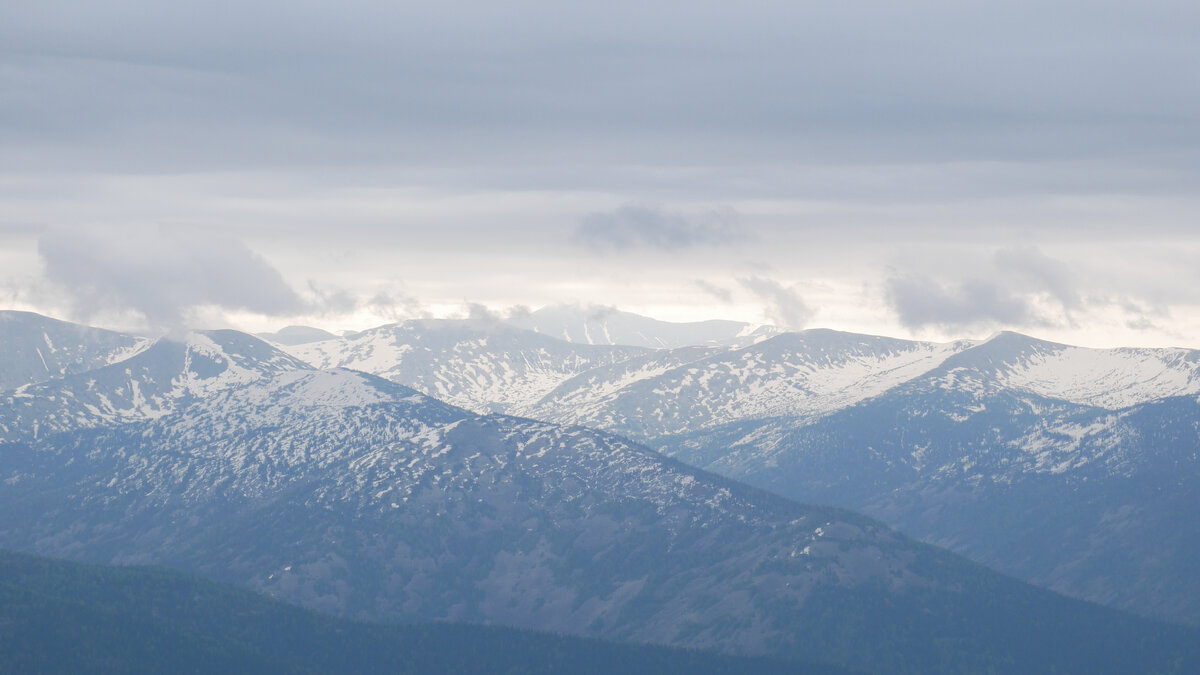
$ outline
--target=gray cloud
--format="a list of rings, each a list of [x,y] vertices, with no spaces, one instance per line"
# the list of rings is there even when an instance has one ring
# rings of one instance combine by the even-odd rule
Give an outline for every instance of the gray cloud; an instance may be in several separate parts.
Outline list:
[[[63,289],[71,300],[76,315],[85,318],[106,312],[136,311],[152,328],[176,328],[186,323],[192,312],[214,307],[231,310],[244,310],[270,315],[288,315],[311,309],[268,262],[235,239],[181,227],[56,227],[47,229],[37,241],[47,279]]]
[[[799,330],[806,327],[815,312],[803,299],[795,288],[787,287],[775,280],[757,276],[738,278],[738,283],[767,303],[763,313],[769,321],[780,327],[791,330]]]
[[[494,311],[482,303],[470,302],[464,304],[462,317],[470,321],[486,324],[492,324],[502,321],[503,318],[499,312]]]
[[[320,284],[310,279],[307,286],[313,299],[309,304],[312,311],[325,315],[333,315],[346,314],[355,310],[360,304],[358,298],[350,291],[346,289],[333,287]]]
[[[582,219],[573,232],[572,239],[577,243],[597,248],[621,250],[643,247],[668,251],[673,251],[700,245],[724,244],[742,239],[744,235],[739,226],[736,212],[727,208],[714,210],[692,218],[676,213],[669,213],[656,206],[627,204],[611,212],[589,214]]]
[[[239,5],[235,22],[222,3],[44,0],[6,3],[0,28],[0,227],[19,243],[0,242],[0,273],[27,277],[38,266],[27,228],[52,223],[201,222],[251,242],[293,280],[335,281],[365,299],[400,268],[433,308],[473,297],[494,307],[579,300],[579,292],[545,280],[572,277],[594,302],[657,307],[679,302],[699,314],[715,303],[687,289],[676,298],[667,288],[683,280],[765,273],[726,256],[719,246],[744,233],[737,257],[767,262],[774,277],[830,280],[833,289],[877,283],[892,252],[929,245],[952,257],[1031,241],[1069,257],[1077,278],[1028,253],[999,254],[975,275],[900,265],[893,297],[922,280],[940,290],[951,320],[997,321],[1022,314],[1044,322],[1082,321],[1100,293],[1178,307],[1174,321],[1191,321],[1198,303],[1195,248],[1200,168],[1200,5],[1177,0],[966,3],[949,1],[826,3],[566,3],[536,0],[442,4],[349,0],[337,6],[314,0],[250,0]],[[707,293],[743,319],[757,310],[740,286]],[[859,313],[856,297],[822,298],[822,320]],[[402,319],[420,312],[421,304],[396,297],[366,306]],[[733,228],[698,213],[713,203],[731,204],[741,216]],[[904,314],[921,326],[942,320],[913,296]],[[300,288],[303,297],[342,306],[338,291]],[[623,202],[667,204],[632,214],[605,210]],[[8,302],[58,309],[54,303],[22,291]],[[974,319],[965,299],[992,300],[994,307]],[[594,258],[593,249],[637,253]],[[1164,265],[1172,252],[1192,259]]]
[[[733,302],[733,295],[731,290],[701,279],[694,280],[695,286],[706,293],[726,304]]]
[[[396,322],[414,318],[432,318],[431,314],[425,309],[417,298],[402,292],[381,290],[374,294],[364,302],[363,306],[377,315]]]
[[[1091,302],[1080,294],[1076,277],[1067,264],[1048,256],[1032,245],[1001,249],[992,254],[990,266],[981,267],[968,279],[940,280],[926,274],[894,274],[884,282],[886,298],[904,326],[911,328],[934,326],[957,328],[998,325],[1013,327],[1070,325],[1072,314]]]
[[[616,306],[609,305],[589,304],[586,307],[587,314],[586,321],[590,323],[597,323],[602,322],[620,311]]]
[[[441,5],[352,0],[336,7],[313,0],[258,0],[241,4],[235,26],[220,3],[125,1],[88,3],[46,1],[6,7],[0,40],[6,47],[0,86],[15,93],[4,105],[6,155],[47,165],[125,164],[125,168],[327,165],[333,160],[374,164],[416,157],[443,165],[599,163],[644,166],[790,162],[801,156],[821,164],[903,159],[927,162],[1132,156],[1149,146],[1169,151],[1196,147],[1200,50],[1186,26],[1195,25],[1196,9],[1173,0],[1065,2],[954,3],[937,0],[902,6],[882,0],[822,5],[755,0],[735,6],[713,3],[685,12],[682,3],[608,3],[602,12],[588,5],[529,0],[502,7],[480,1]]]
[[[531,320],[533,316],[533,311],[528,305],[518,304],[510,307],[505,317],[507,321],[520,324]]]
[[[1044,293],[1059,304],[1068,312],[1079,309],[1083,306],[1084,300],[1078,290],[1078,280],[1066,264],[1046,255],[1032,245],[998,250],[994,255],[994,262],[999,276],[1007,278],[1017,287],[1029,292]]]
[[[939,282],[926,275],[893,276],[886,283],[887,300],[897,313],[902,324],[913,329],[931,325],[953,328],[995,323],[1017,325],[1028,323],[1033,316],[1028,301],[990,280],[972,279],[949,283]]]

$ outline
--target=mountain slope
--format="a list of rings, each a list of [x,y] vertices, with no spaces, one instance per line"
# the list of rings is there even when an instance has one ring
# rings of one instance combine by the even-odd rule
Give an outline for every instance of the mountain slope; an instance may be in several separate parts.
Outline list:
[[[1193,632],[1154,624],[1034,589],[898,535],[876,522],[844,511],[800,505],[687,467],[619,438],[592,430],[500,416],[480,417],[360,372],[284,372],[272,379],[219,393],[152,421],[105,430],[85,430],[0,448],[0,541],[9,546],[99,561],[154,562],[211,575],[313,607],[361,618],[479,621],[621,639],[810,659],[881,672],[1161,670],[1197,668],[1200,644]]]
[[[1200,351],[1184,349],[1159,349],[1137,348],[1095,349],[1058,344],[1011,332],[1002,332],[985,342],[948,360],[942,368],[946,378],[959,379],[963,384],[992,389],[1005,389],[1114,410],[1175,396],[1200,395]]]
[[[935,368],[945,359],[971,345],[965,342],[942,344],[915,342],[817,329],[783,334],[746,348],[717,353],[626,384],[615,391],[611,384],[601,381],[582,391],[578,388],[554,391],[525,414],[562,423],[584,424],[622,433],[643,441],[710,428],[740,420],[779,417],[794,418],[796,425],[879,393]]]
[[[11,311],[0,311],[0,392],[94,369],[127,358],[146,346],[148,341],[143,338],[66,322],[27,312]]]
[[[416,320],[374,328],[349,337],[288,347],[288,352],[320,369],[343,367],[371,373],[408,386],[451,403],[480,412],[510,412],[526,408],[562,382],[579,373],[645,354],[648,350],[632,347],[576,345],[495,322],[443,320]]]
[[[1181,376],[1161,377],[1153,371],[1096,369],[1099,386],[1077,377],[1033,378],[1027,375],[1066,350],[1058,346],[1008,334],[983,348],[955,355],[928,375],[799,428],[785,419],[747,422],[670,439],[664,446],[671,455],[794,498],[860,509],[925,540],[941,544],[988,565],[1055,590],[1149,615],[1200,625],[1200,586],[1192,565],[1200,550],[1200,533],[1178,524],[1200,519],[1200,405],[1194,395],[1161,399],[1117,411],[1041,395],[1033,389],[1101,401],[1093,392],[1113,391],[1114,371],[1129,383],[1120,400],[1141,400],[1174,388]],[[1122,353],[1113,350],[1094,359],[1104,364]]]
[[[839,669],[791,662],[744,658],[647,646],[617,644],[492,627],[457,625],[397,626],[349,622],[289,606],[253,593],[165,569],[100,567],[0,551],[0,672],[50,672],[335,673],[358,672],[425,673],[758,673],[836,673]]]
[[[251,336],[230,329],[190,334],[182,340],[163,338],[129,358],[100,368],[33,385],[26,385],[0,395],[0,439],[13,440],[81,428],[89,428],[152,419],[197,399],[231,388],[240,387],[281,372],[311,369],[307,365]]]

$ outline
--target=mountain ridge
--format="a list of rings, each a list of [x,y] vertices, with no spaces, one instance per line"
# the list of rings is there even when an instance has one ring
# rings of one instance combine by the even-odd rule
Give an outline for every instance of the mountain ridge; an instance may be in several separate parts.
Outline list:
[[[552,626],[575,634],[826,661],[852,668],[898,672],[961,672],[1012,659],[1016,669],[1067,668],[1082,672],[1088,664],[1194,658],[1173,631],[1038,590],[897,534],[871,518],[836,509],[801,504],[689,467],[605,432],[498,415],[479,416],[370,375],[343,370],[277,373],[272,379],[221,392],[152,420],[103,429],[87,429],[0,447],[0,537],[4,545],[101,561],[166,564],[223,579],[317,609],[360,618],[497,622],[527,628]],[[1064,652],[1063,643],[1088,645]]]

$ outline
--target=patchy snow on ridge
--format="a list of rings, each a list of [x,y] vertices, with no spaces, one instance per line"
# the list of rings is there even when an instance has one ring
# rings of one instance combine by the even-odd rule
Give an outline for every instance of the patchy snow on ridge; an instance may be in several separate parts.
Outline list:
[[[590,390],[558,390],[532,410],[539,416],[559,422],[571,422],[634,433],[644,438],[692,432],[740,420],[790,416],[800,421],[831,412],[880,393],[938,367],[947,358],[972,346],[964,341],[943,344],[903,341],[819,330],[782,335],[739,350],[720,352],[680,364],[662,373],[654,373],[652,360],[645,371],[616,372],[611,382],[596,382]],[[589,374],[578,378],[580,386],[593,376]]]
[[[1002,385],[1049,397],[1111,409],[1119,409],[1167,397],[1200,394],[1200,353],[1182,349],[1094,349],[1064,346],[1053,351],[1038,353],[1003,370],[999,375]]]
[[[154,419],[190,402],[233,389],[240,389],[281,372],[311,369],[307,365],[258,339],[235,331],[213,331],[188,334],[183,340],[161,339],[123,361],[59,379],[24,386],[0,397],[0,440],[81,428],[87,428]]]
[[[453,404],[479,412],[512,412],[526,409],[569,378],[594,368],[611,365],[650,352],[646,348],[577,345],[502,324],[465,321],[430,320],[406,322],[378,327],[346,338],[286,347],[289,353],[321,369],[341,367],[364,371],[404,385]]]

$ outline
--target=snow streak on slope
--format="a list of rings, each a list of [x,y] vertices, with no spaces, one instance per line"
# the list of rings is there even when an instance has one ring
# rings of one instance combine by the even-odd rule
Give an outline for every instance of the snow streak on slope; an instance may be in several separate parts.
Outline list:
[[[719,353],[677,366],[653,377],[639,378],[616,391],[597,383],[592,392],[578,390],[592,375],[553,393],[529,411],[538,417],[611,429],[645,438],[691,432],[740,420],[787,416],[801,422],[874,396],[938,366],[948,357],[970,346],[967,342],[941,344],[914,342],[820,330],[781,335],[745,349]]]
[[[1182,349],[1093,349],[1055,344],[1011,334],[997,337],[995,341],[1018,340],[1024,344],[1016,356],[994,370],[998,386],[1032,392],[1043,396],[1112,409],[1118,409],[1172,396],[1200,394],[1200,352]]]
[[[660,350],[609,366],[591,369],[562,383],[535,405],[520,412],[531,417],[549,419],[560,417],[566,422],[586,419],[589,411],[597,411],[617,397],[628,387],[636,383],[663,375],[679,367],[725,351],[721,348],[705,347],[685,347],[671,350]]]
[[[0,311],[0,391],[54,379],[104,366],[131,357],[149,346],[150,341],[144,338],[57,320],[28,312]]]
[[[321,610],[363,619],[494,623],[618,639],[787,656],[822,654],[865,672],[892,672],[901,660],[915,672],[982,672],[995,662],[992,650],[1034,641],[1049,628],[1052,642],[1104,629],[1076,605],[995,575],[847,511],[798,504],[688,467],[608,433],[496,415],[477,416],[382,379],[350,371],[281,373],[206,398],[150,421],[0,447],[0,544],[105,562],[163,564],[208,574]],[[1145,629],[1112,648],[1119,655],[1146,641]],[[1022,662],[1025,673],[1047,658],[1040,645]],[[1150,646],[1132,656],[1139,666],[1164,650]],[[1002,638],[979,637],[978,625],[1003,627]],[[1131,633],[1128,620],[1111,631],[1119,640]],[[828,649],[832,643],[854,643],[853,650]]]
[[[43,552],[107,556],[107,562],[170,563],[215,574],[318,609],[365,618],[491,622],[585,634],[758,652],[805,643],[806,631],[796,629],[813,594],[860,588],[903,600],[908,589],[957,589],[958,580],[927,573],[929,553],[864,517],[797,504],[700,472],[618,437],[593,430],[501,416],[479,417],[361,372],[286,373],[204,399],[156,420],[86,434],[57,436],[35,449],[15,448],[0,469],[0,501],[43,515],[15,527],[10,508],[0,509],[0,539],[29,537]],[[52,516],[40,505],[53,492]]]
[[[306,364],[246,334],[225,330],[190,334],[180,341],[163,338],[127,360],[57,380],[21,387],[0,398],[0,438],[11,439],[70,430],[153,419],[189,402],[223,391],[242,387],[280,372],[311,369]]]
[[[587,370],[620,362],[649,352],[643,348],[576,345],[501,324],[463,321],[440,321],[428,320],[382,326],[347,338],[287,347],[288,352],[319,368],[345,367],[377,375],[462,407],[481,412],[508,412],[526,409],[565,380]]]

